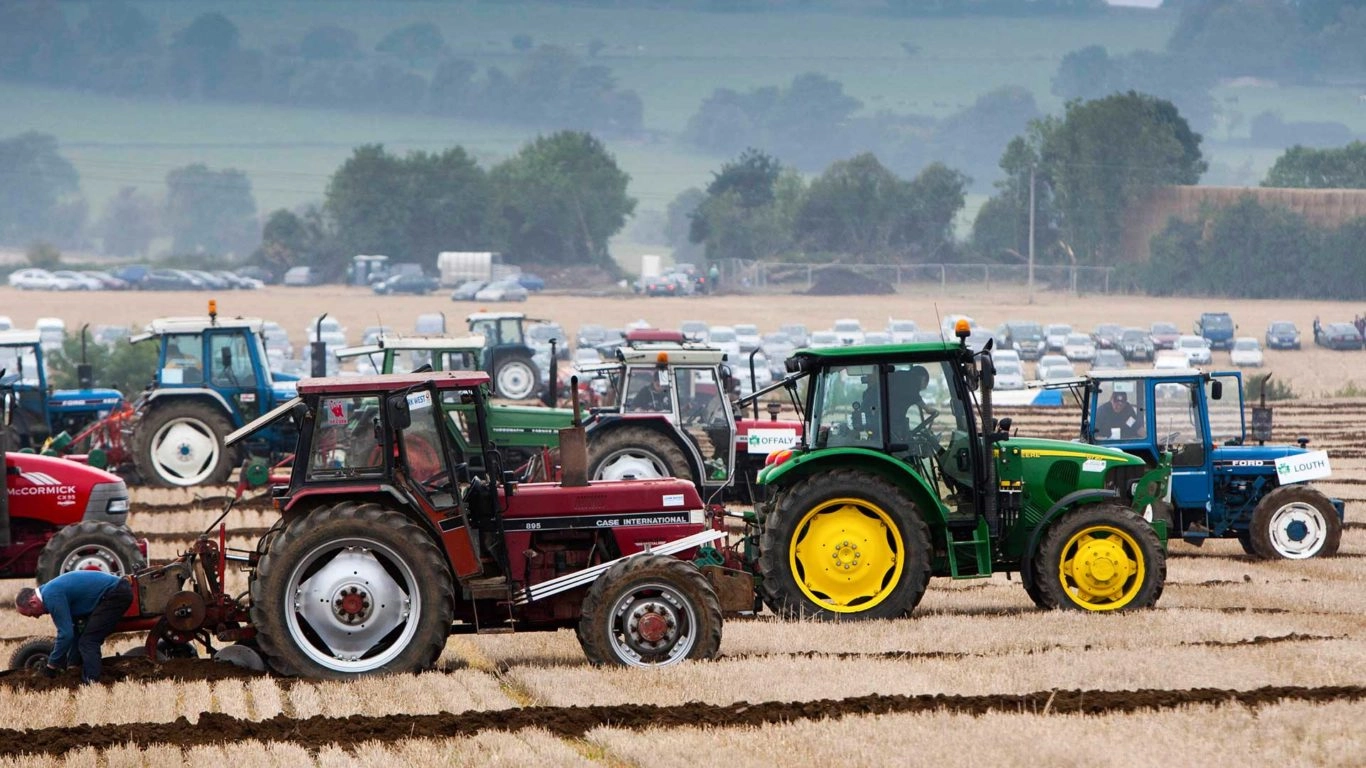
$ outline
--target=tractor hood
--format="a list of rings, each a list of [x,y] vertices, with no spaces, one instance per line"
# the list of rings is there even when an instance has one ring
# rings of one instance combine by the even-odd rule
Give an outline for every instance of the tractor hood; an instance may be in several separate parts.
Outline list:
[[[1211,458],[1214,470],[1239,475],[1252,475],[1275,474],[1280,484],[1309,481],[1329,477],[1332,473],[1330,459],[1325,452],[1294,446],[1256,446],[1243,445],[1239,446],[1218,446],[1213,449]],[[1292,457],[1305,457],[1296,462]]]
[[[117,476],[95,467],[61,458],[24,453],[10,452],[5,454],[6,474],[11,518],[27,518],[58,526],[69,525],[87,519],[123,524],[129,509],[129,495],[124,481]]]
[[[101,410],[111,410],[123,403],[123,396],[118,390],[106,388],[79,390],[58,390],[51,393],[48,399],[49,407],[54,410],[60,412],[71,410],[79,410],[84,411],[94,408]]]
[[[1037,458],[1051,459],[1061,457],[1103,461],[1111,465],[1134,466],[1144,465],[1142,460],[1118,449],[1069,441],[1035,438],[1026,438],[1014,437],[997,444],[1003,450],[1019,450],[1022,458],[1027,460]]]

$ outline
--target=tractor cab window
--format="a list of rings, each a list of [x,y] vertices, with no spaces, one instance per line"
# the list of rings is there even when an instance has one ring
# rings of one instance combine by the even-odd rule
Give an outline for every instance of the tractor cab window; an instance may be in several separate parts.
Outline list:
[[[947,447],[955,432],[967,433],[966,411],[957,401],[949,383],[946,362],[919,364],[898,363],[887,372],[887,382],[890,443],[898,446],[905,445],[911,454],[921,456],[937,455]]]
[[[633,369],[628,376],[624,411],[638,413],[658,413],[671,414],[673,410],[673,392],[668,371],[650,367]]]
[[[1126,441],[1147,438],[1146,423],[1147,415],[1143,395],[1143,388],[1134,380],[1120,381],[1101,381],[1095,391],[1094,435],[1097,442]]]
[[[734,440],[734,428],[729,411],[723,400],[723,388],[714,368],[680,368],[673,370],[674,391],[677,396],[681,428],[697,448],[706,467],[707,480],[718,481],[728,478],[733,469],[735,447]]]
[[[426,390],[418,390],[407,395],[410,418],[410,425],[400,431],[400,439],[406,470],[413,482],[433,494],[445,489],[450,483],[450,474],[447,470],[440,432],[442,408],[436,406],[432,394]]]
[[[1214,376],[1205,385],[1210,434],[1212,441],[1216,444],[1226,444],[1232,441],[1241,443],[1244,437],[1243,406],[1238,376]],[[1214,393],[1216,381],[1220,383],[1220,397],[1216,400]]]
[[[0,369],[4,369],[6,375],[18,375],[20,385],[37,386],[41,383],[39,379],[40,372],[34,347],[6,347],[0,348]]]
[[[246,336],[242,334],[228,334],[216,333],[211,335],[209,340],[211,380],[212,385],[226,387],[255,387],[250,351]]]
[[[1198,400],[1199,393],[1194,389],[1198,384],[1191,382],[1157,383],[1154,388],[1153,406],[1155,417],[1156,433],[1160,446],[1173,449],[1173,467],[1201,466],[1204,462],[1205,436]]]
[[[203,371],[203,357],[202,338],[197,334],[170,334],[166,335],[165,352],[160,381],[166,384],[202,384],[204,380]]]
[[[817,447],[837,447],[858,446],[882,449],[883,445],[881,391],[878,366],[873,365],[831,367],[821,374],[814,398],[812,421],[817,437]]]
[[[458,371],[467,370],[476,371],[480,369],[475,353],[468,351],[445,351],[440,354],[440,361],[439,370],[448,371]]]
[[[384,462],[382,443],[377,439],[376,425],[380,417],[380,399],[376,396],[322,398],[313,420],[313,432],[308,460],[307,476],[309,480],[344,479],[361,475],[382,474]]]

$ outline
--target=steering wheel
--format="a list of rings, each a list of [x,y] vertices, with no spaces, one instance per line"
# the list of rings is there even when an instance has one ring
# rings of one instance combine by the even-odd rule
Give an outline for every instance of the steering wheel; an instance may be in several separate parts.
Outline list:
[[[931,451],[937,452],[940,448],[938,436],[932,429],[932,424],[938,417],[938,412],[932,411],[925,418],[909,431],[908,442],[912,445],[921,445],[931,449]]]

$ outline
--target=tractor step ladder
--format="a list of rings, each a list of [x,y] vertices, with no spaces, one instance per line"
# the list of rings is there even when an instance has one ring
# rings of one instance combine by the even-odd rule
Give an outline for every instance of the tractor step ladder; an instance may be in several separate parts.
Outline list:
[[[488,577],[470,579],[464,583],[472,599],[496,599],[501,598],[511,600],[511,584],[506,577],[501,575]]]
[[[991,538],[986,519],[979,516],[976,527],[970,531],[956,532],[950,527],[946,532],[948,537],[947,552],[951,576],[955,579],[987,578],[992,575]],[[963,533],[969,533],[968,538],[955,538]]]

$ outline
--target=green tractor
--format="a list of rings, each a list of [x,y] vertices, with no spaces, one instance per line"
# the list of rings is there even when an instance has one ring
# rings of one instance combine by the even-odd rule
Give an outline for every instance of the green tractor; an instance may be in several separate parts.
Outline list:
[[[1167,494],[1170,460],[1152,468],[1118,449],[1010,435],[1010,419],[993,420],[991,398],[994,375],[990,346],[975,354],[966,345],[967,327],[957,329],[958,341],[800,350],[786,362],[790,374],[783,383],[805,420],[799,447],[771,454],[757,481],[770,488],[767,500],[756,506],[743,558],[759,578],[760,597],[779,615],[835,619],[900,617],[915,609],[933,575],[965,580],[1018,571],[1028,596],[1039,606],[1103,612],[1152,606],[1161,594],[1166,574],[1165,525],[1152,522],[1152,503]]]

